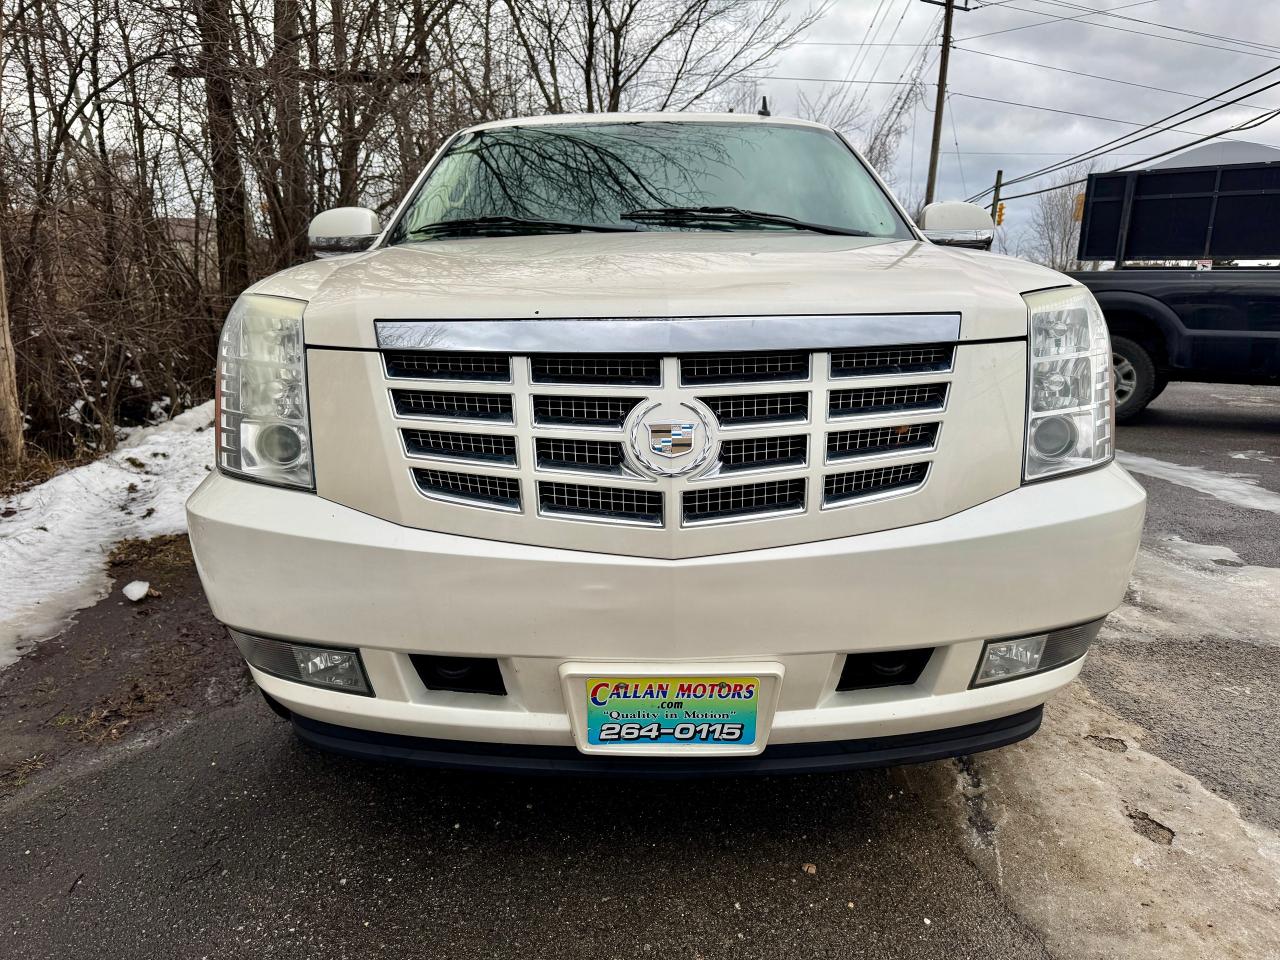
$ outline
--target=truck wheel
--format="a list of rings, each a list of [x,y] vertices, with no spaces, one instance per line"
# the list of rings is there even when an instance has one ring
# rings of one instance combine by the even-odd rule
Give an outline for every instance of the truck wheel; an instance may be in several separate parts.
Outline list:
[[[1151,356],[1142,345],[1123,337],[1112,337],[1113,367],[1116,398],[1116,421],[1127,422],[1142,412],[1158,392],[1156,371]]]

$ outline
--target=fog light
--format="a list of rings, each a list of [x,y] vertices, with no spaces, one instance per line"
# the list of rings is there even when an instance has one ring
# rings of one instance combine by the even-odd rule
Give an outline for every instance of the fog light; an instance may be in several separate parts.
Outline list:
[[[303,446],[299,434],[292,427],[282,424],[273,424],[263,429],[257,436],[257,444],[259,452],[264,459],[283,466],[293,465],[302,454]]]
[[[1041,635],[1032,637],[989,643],[986,647],[983,660],[975,681],[978,685],[1034,672],[1039,668],[1047,637]]]
[[[1077,444],[1078,432],[1072,420],[1063,416],[1053,416],[1038,420],[1032,429],[1032,445],[1036,453],[1046,460],[1053,461],[1058,460],[1067,455]]]
[[[280,678],[319,687],[368,696],[372,695],[358,651],[297,644],[250,636],[231,629],[232,637],[247,662],[256,669]]]
[[[987,641],[971,686],[975,687],[1026,676],[1063,666],[1082,657],[1099,633],[1103,620],[1099,619],[1084,624],[1021,638]]]

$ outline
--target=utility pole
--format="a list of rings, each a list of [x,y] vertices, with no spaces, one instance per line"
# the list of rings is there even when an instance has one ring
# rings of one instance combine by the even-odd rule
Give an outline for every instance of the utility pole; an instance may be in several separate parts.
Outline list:
[[[1003,169],[997,169],[995,177],[992,200],[990,210],[993,220],[995,219],[999,207],[1003,178]]]
[[[926,187],[925,204],[931,203],[934,199],[945,103],[947,78],[952,37],[953,15],[956,9],[956,0],[924,0],[927,2],[944,7],[944,14],[936,98],[929,165]],[[964,4],[958,8],[963,12],[968,11],[968,0],[964,0]]]

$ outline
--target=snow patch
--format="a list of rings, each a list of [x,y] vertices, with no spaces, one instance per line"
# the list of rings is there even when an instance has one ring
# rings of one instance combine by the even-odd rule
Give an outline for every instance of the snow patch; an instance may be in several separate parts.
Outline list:
[[[143,599],[147,594],[150,588],[149,581],[132,581],[123,588],[122,592],[125,597],[131,601],[137,602]]]
[[[1224,546],[1198,544],[1170,534],[1140,548],[1125,603],[1111,615],[1108,624],[1125,631],[1132,637],[1158,641],[1168,636],[1210,636],[1280,647],[1280,569],[1246,564],[1233,550]]]
[[[1230,452],[1229,456],[1233,459],[1248,460],[1269,463],[1275,462],[1277,457],[1269,454],[1262,450],[1247,450],[1241,451]]]
[[[971,845],[970,855],[982,871],[1000,885],[1001,896],[1043,936],[1052,955],[1085,958],[1123,957],[1198,960],[1208,957],[1280,957],[1280,913],[1273,907],[1280,895],[1280,836],[1243,820],[1238,810],[1192,777],[1141,748],[1142,729],[1112,714],[1077,682],[1049,702],[1041,732],[1017,745],[951,763],[918,767],[912,775],[940,782],[948,770],[953,778],[949,801],[958,830],[971,831],[970,806],[963,791],[976,775],[990,787],[985,799],[997,828],[984,843]],[[1099,736],[1133,744],[1122,754],[1097,746]],[[926,781],[919,792],[927,796],[934,784]]]
[[[1280,495],[1260,486],[1257,480],[1241,475],[1224,474],[1199,467],[1183,465],[1120,451],[1116,456],[1118,461],[1130,471],[1170,482],[1196,490],[1237,506],[1280,514]]]
[[[212,400],[158,426],[134,429],[113,453],[92,463],[68,471],[11,498],[0,499],[0,513],[16,512],[0,523],[0,669],[13,662],[34,643],[59,632],[73,613],[102,599],[110,588],[104,562],[112,545],[125,538],[147,538],[186,530],[185,500],[212,468]]]

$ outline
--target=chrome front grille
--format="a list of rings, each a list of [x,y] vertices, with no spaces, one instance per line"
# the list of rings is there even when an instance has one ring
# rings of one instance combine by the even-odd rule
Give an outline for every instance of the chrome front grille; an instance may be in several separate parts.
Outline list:
[[[396,351],[384,353],[385,368],[388,377],[437,380],[490,381],[510,382],[510,362],[508,357],[492,354],[457,352],[435,352],[431,351],[413,352]]]
[[[396,413],[404,417],[414,417],[503,422],[511,423],[514,414],[511,394],[464,393],[403,390],[392,390],[392,398]]]
[[[824,484],[824,502],[828,505],[918,486],[924,482],[928,469],[928,463],[910,463],[828,475]]]
[[[660,358],[628,355],[577,355],[570,354],[531,357],[531,379],[533,383],[564,384],[655,385],[660,384]]]
[[[807,352],[770,352],[766,353],[736,353],[686,357],[681,359],[681,384],[688,385],[751,383],[808,379],[810,356]]]
[[[381,353],[392,411],[415,487],[425,497],[463,506],[503,510],[528,517],[658,528],[703,527],[745,521],[768,522],[915,493],[930,480],[944,425],[957,355],[954,343],[919,344],[681,354],[574,352],[503,354],[394,349]],[[649,429],[669,413],[676,428],[687,418],[696,438],[712,436],[714,444],[694,471],[666,476],[642,455],[662,446]],[[589,321],[597,331],[610,322]]]
[[[607,441],[540,437],[535,439],[536,464],[542,469],[595,471],[602,472],[619,472],[623,469],[624,457],[622,444],[615,441]]]
[[[932,448],[936,440],[939,423],[918,423],[893,426],[831,432],[827,436],[827,455],[829,460],[835,460],[895,451],[927,449]]]
[[[687,491],[683,493],[683,520],[688,524],[740,518],[754,515],[803,511],[805,496],[805,479],[790,479]]]
[[[722,471],[749,470],[804,465],[807,447],[807,435],[792,435],[788,436],[730,439],[721,442],[719,460]]]
[[[504,509],[513,510],[520,509],[519,485],[517,480],[507,477],[496,477],[432,469],[413,468],[412,473],[421,491],[446,499],[451,499]]]
[[[808,392],[700,397],[701,401],[709,408],[722,426],[731,427],[755,423],[789,423],[804,421],[808,414]]]
[[[539,481],[538,485],[540,509],[545,513],[559,514],[586,519],[612,520],[661,526],[663,521],[663,502],[661,494],[655,491],[560,482]]]
[[[951,369],[955,346],[948,344],[899,347],[868,347],[831,352],[831,376],[835,378],[913,373],[945,372]]]
[[[920,385],[843,389],[830,391],[828,411],[830,417],[861,416],[901,411],[940,411],[945,401],[947,385],[940,382]]]
[[[407,429],[402,431],[406,449],[411,456],[437,457],[448,459],[497,462],[511,464],[516,464],[516,439],[510,436],[467,433],[437,430],[419,430]]]
[[[614,428],[621,428],[627,416],[639,400],[627,398],[601,398],[589,396],[550,396],[534,395],[533,400],[534,423],[541,425],[576,426]]]

